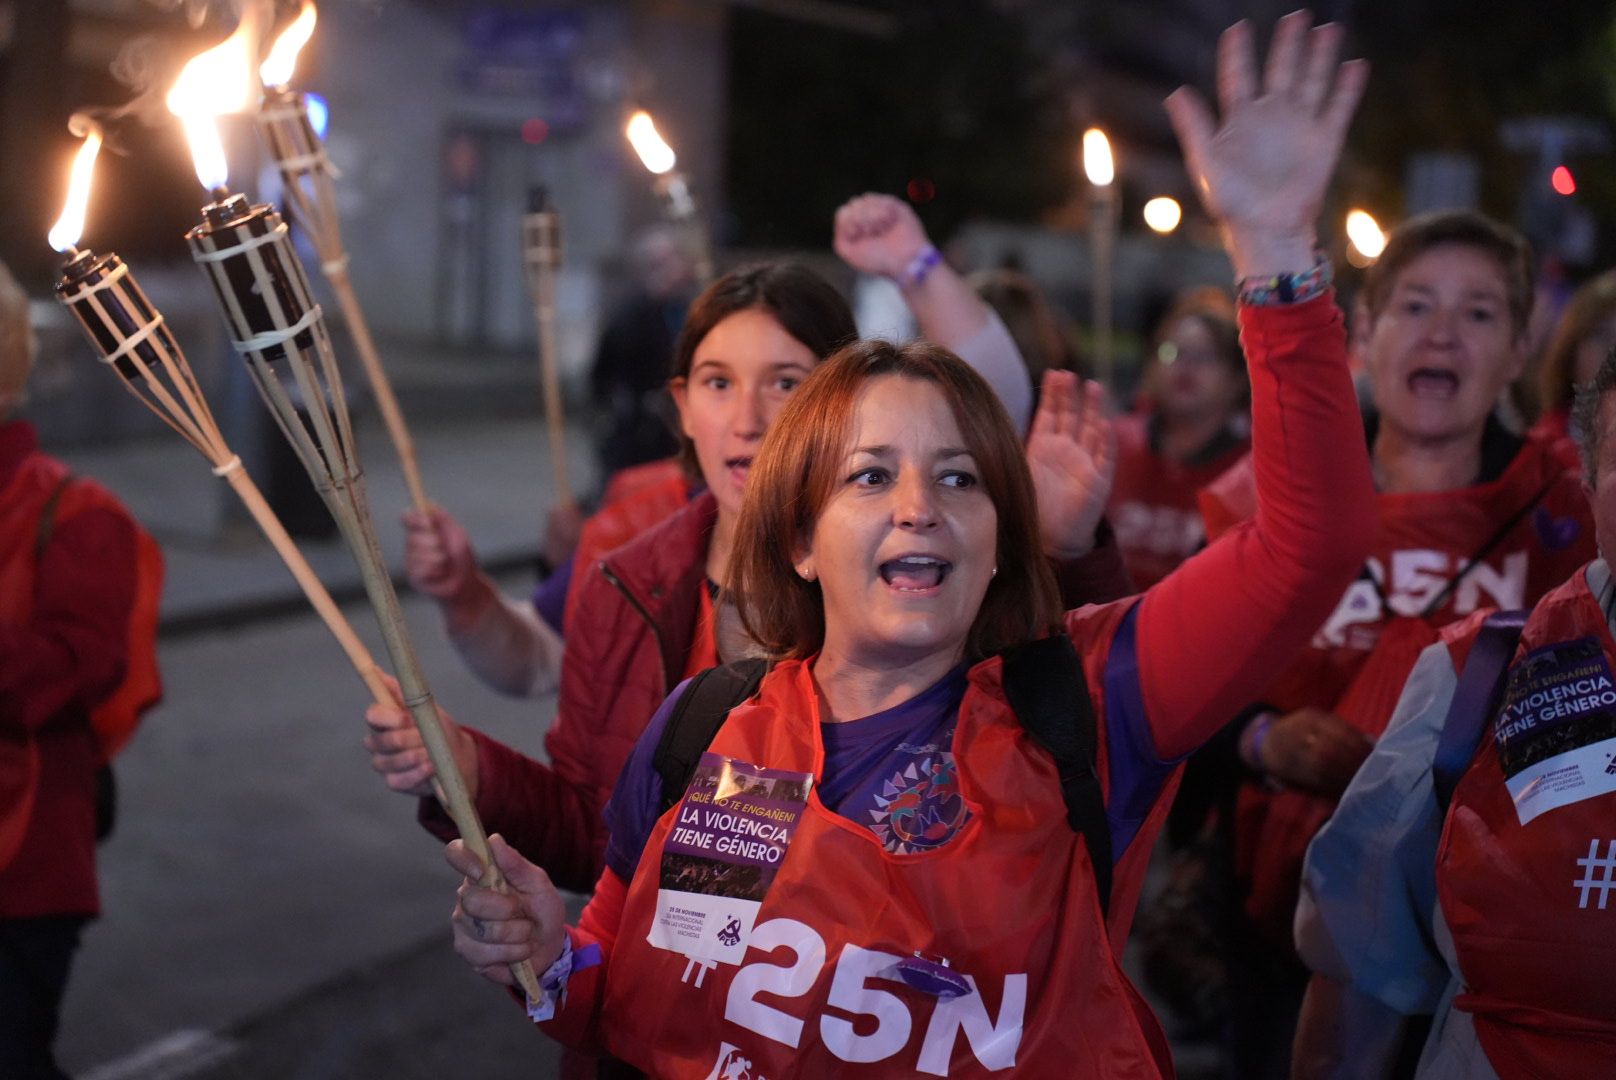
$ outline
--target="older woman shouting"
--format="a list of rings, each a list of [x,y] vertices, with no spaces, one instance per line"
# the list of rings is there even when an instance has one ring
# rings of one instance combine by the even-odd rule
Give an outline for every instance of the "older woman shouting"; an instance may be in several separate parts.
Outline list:
[[[578,928],[564,926],[562,902],[542,872],[497,840],[493,852],[514,888],[507,896],[474,884],[483,869],[456,841],[448,858],[466,876],[453,922],[458,951],[487,977],[508,983],[505,965],[526,958],[547,971],[529,1014],[563,1042],[598,1047],[657,1077],[978,1076],[1014,1068],[1030,1076],[1153,1077],[1169,1071],[1159,1030],[1117,963],[1135,894],[1180,761],[1311,632],[1358,567],[1369,542],[1372,492],[1338,314],[1312,247],[1312,224],[1364,77],[1361,65],[1335,66],[1339,32],[1296,15],[1281,22],[1259,90],[1247,27],[1231,29],[1220,48],[1221,128],[1195,95],[1181,90],[1168,109],[1241,279],[1262,511],[1139,598],[1062,613],[1040,546],[1033,486],[1016,432],[985,382],[939,346],[851,345],[812,373],[784,407],[757,456],[737,531],[729,581],[751,632],[774,661],[743,699],[713,713],[706,675],[676,689],[630,757],[610,803],[607,867]],[[1032,437],[1068,445],[1072,469],[1082,468],[1076,404],[1050,411]]]

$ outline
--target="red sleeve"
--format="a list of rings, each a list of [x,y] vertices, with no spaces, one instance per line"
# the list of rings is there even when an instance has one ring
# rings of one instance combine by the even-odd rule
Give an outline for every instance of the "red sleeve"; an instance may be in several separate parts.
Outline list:
[[[604,1051],[603,1033],[600,1021],[605,994],[607,969],[623,916],[628,884],[612,870],[608,869],[599,877],[593,896],[583,912],[577,927],[570,930],[575,968],[568,980],[565,998],[555,1017],[538,1025],[540,1029],[567,1046],[598,1053]],[[598,961],[581,970],[577,967],[580,957],[588,956],[591,950],[598,950]]]
[[[550,767],[474,729],[466,728],[477,748],[478,789],[474,805],[487,831],[501,834],[525,858],[544,869],[557,887],[580,893],[588,890],[600,868],[597,853],[603,842],[603,810],[591,790],[568,782]],[[418,823],[445,842],[459,836],[452,820],[434,798],[422,799],[418,811]]]
[[[1252,462],[1258,495],[1255,519],[1235,528],[1146,593],[1138,620],[1140,680],[1152,736],[1164,760],[1188,753],[1212,736],[1243,705],[1259,697],[1273,676],[1308,641],[1361,567],[1372,545],[1375,523],[1374,494],[1360,416],[1348,372],[1343,321],[1332,295],[1299,304],[1240,308],[1241,341],[1248,359],[1252,392]]]
[[[31,616],[24,622],[0,620],[0,729],[36,731],[72,703],[93,707],[115,689],[126,671],[129,625],[136,585],[136,541],[133,523],[122,512],[108,507],[88,508],[57,522],[36,570]]]

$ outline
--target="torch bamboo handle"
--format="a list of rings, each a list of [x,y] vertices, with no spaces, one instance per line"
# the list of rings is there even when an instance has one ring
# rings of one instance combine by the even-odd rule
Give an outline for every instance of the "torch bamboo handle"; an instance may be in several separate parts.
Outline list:
[[[399,459],[414,509],[426,512],[430,506],[419,472],[414,445],[387,375],[383,367],[345,267],[338,264],[326,266],[326,275],[342,309],[368,380]]]
[[[535,305],[540,346],[540,359],[546,415],[557,501],[568,505],[575,501],[568,477],[564,415],[558,366],[558,349],[555,330],[554,277],[550,269],[546,267],[536,272],[534,285]]]
[[[436,705],[407,631],[407,626],[371,521],[361,481],[355,478],[347,505],[353,552],[372,603],[408,709],[414,719],[437,775],[438,797],[464,841],[486,866],[485,882],[502,893],[508,888],[492,857],[484,829],[439,718]],[[512,965],[513,975],[531,1000],[538,1000],[541,992],[530,962]]]
[[[244,468],[234,467],[223,475],[239,497],[298,583],[309,601],[340,645],[376,702],[390,705],[394,698],[371,654],[341,611]]]

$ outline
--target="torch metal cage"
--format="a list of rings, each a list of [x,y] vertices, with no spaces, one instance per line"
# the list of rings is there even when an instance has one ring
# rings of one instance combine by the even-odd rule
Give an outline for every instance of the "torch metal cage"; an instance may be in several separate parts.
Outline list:
[[[186,234],[192,255],[210,281],[226,319],[234,349],[242,355],[263,399],[339,524],[352,540],[361,540],[353,513],[362,508],[363,496],[357,489],[362,474],[340,373],[320,305],[314,301],[308,278],[291,242],[288,227],[271,206],[248,207],[242,199],[229,214],[210,215],[210,220]]]

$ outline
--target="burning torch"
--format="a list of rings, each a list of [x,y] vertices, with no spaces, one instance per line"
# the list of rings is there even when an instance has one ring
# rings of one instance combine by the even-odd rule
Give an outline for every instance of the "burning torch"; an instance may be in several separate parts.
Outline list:
[[[493,887],[505,887],[489,852],[486,835],[455,760],[412,642],[375,533],[342,381],[320,307],[314,302],[307,278],[293,248],[287,227],[271,205],[253,205],[227,188],[227,167],[211,114],[232,111],[231,87],[246,85],[245,67],[238,74],[211,58],[212,49],[186,66],[168,100],[169,108],[183,119],[200,183],[212,193],[201,223],[185,235],[193,257],[213,287],[236,351],[241,354],[262,397],[338,525],[356,561],[403,694],[436,771],[444,804],[466,844],[482,859]],[[540,994],[530,963],[512,968],[520,985],[535,1001]]]
[[[1093,329],[1096,370],[1103,385],[1113,388],[1114,364],[1112,333],[1112,293],[1115,246],[1118,223],[1118,203],[1114,181],[1115,169],[1109,142],[1104,132],[1097,128],[1085,130],[1082,141],[1084,170],[1090,185],[1090,206],[1089,223],[1092,261],[1091,317]]]
[[[656,177],[655,189],[662,203],[664,216],[688,234],[694,249],[695,272],[699,282],[705,284],[713,278],[713,263],[710,241],[697,216],[697,208],[687,176],[677,168],[677,156],[658,131],[650,114],[642,109],[632,115],[625,128],[625,134],[646,169]]]
[[[75,316],[98,355],[137,399],[194,447],[235,491],[341,647],[377,702],[390,703],[393,698],[376,663],[224,439],[190,367],[171,331],[117,253],[102,255],[76,247],[83,230],[94,163],[103,141],[99,130],[90,129],[74,161],[64,212],[48,234],[51,245],[68,257],[55,288],[59,300]]]
[[[313,33],[317,16],[313,0],[305,0],[299,14],[275,42],[259,70],[263,94],[255,120],[281,173],[286,199],[298,221],[307,232],[321,261],[321,268],[340,305],[385,424],[401,463],[414,508],[425,511],[429,504],[419,472],[414,445],[349,277],[349,257],[342,242],[333,181],[334,173],[323,142],[309,119],[306,95],[288,87],[300,52]]]

